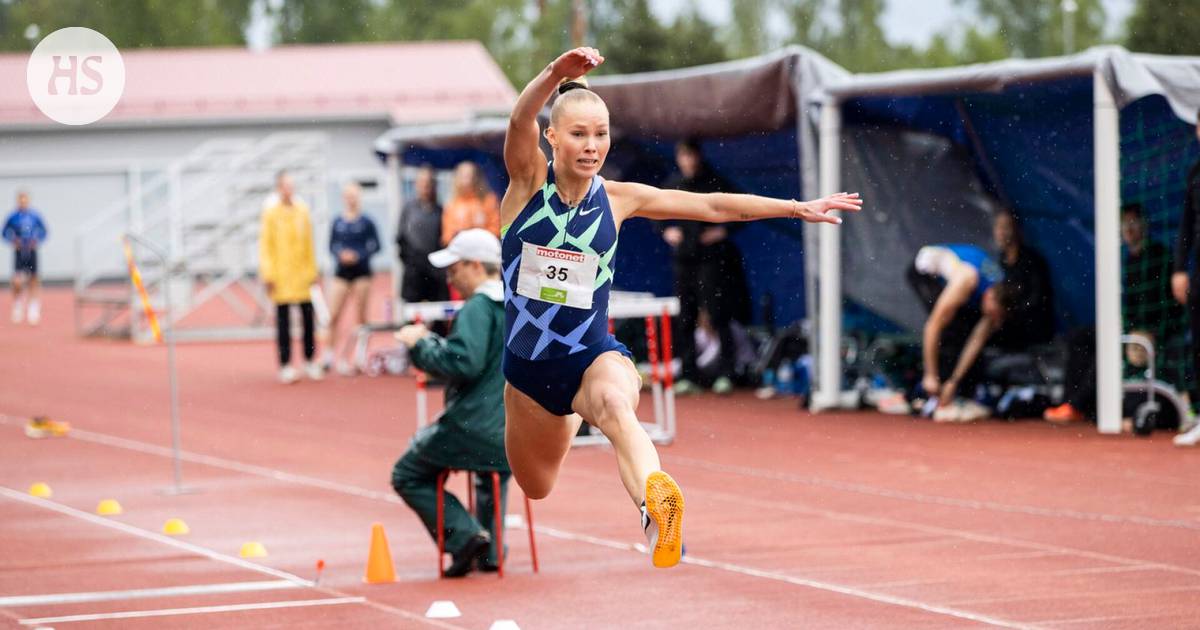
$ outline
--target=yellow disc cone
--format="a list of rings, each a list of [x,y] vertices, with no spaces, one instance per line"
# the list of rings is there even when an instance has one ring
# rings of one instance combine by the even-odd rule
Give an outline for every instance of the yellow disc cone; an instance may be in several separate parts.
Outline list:
[[[267,557],[267,551],[262,543],[251,541],[243,544],[240,551],[240,556],[243,558],[260,558]]]
[[[123,509],[119,502],[113,499],[107,499],[100,501],[96,509],[96,514],[104,516],[111,516],[123,514]]]
[[[169,535],[183,535],[188,534],[190,530],[186,523],[182,519],[176,518],[172,518],[167,520],[162,529],[163,533]]]
[[[52,498],[53,492],[49,485],[43,482],[36,482],[29,487],[29,494],[35,497],[42,498]]]

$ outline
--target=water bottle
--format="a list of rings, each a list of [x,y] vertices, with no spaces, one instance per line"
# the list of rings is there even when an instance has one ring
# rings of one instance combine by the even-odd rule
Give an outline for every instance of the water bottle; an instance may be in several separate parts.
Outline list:
[[[793,385],[794,369],[792,362],[786,359],[781,362],[776,375],[777,379],[776,390],[781,395],[790,395],[794,393]]]

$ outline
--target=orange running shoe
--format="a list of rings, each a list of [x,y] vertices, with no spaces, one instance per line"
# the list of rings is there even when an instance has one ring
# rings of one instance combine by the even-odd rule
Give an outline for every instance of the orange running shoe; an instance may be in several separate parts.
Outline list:
[[[65,436],[69,433],[70,427],[69,423],[52,420],[44,416],[37,416],[30,420],[25,426],[25,434],[31,438],[38,439],[52,437],[61,437]]]
[[[1076,422],[1081,422],[1086,419],[1083,414],[1069,403],[1064,403],[1058,406],[1050,408],[1045,411],[1043,415],[1044,420],[1053,423],[1060,424],[1064,424]]]
[[[649,475],[646,484],[645,501],[642,508],[642,524],[648,540],[654,567],[667,568],[674,566],[680,562],[683,547],[682,534],[682,524],[684,505],[683,495],[678,485],[669,475],[661,471],[655,471]]]

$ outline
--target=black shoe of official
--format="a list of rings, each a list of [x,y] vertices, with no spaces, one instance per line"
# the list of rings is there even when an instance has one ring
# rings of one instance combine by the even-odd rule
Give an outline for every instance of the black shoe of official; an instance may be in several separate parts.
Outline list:
[[[481,533],[470,538],[462,548],[452,556],[452,564],[443,572],[443,577],[450,578],[456,578],[465,576],[471,571],[476,562],[486,558],[491,542],[486,534]]]

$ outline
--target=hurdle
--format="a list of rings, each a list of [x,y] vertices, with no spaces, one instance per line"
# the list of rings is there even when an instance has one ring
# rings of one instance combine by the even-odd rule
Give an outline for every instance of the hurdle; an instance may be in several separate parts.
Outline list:
[[[671,321],[680,311],[679,299],[675,297],[657,297],[652,294],[614,291],[610,295],[609,313],[610,331],[612,319],[644,319],[650,358],[651,391],[654,421],[642,423],[652,441],[658,444],[671,444],[676,434],[675,399],[673,388],[671,333]],[[451,321],[462,306],[462,301],[404,303],[400,310],[401,322],[422,322]],[[370,338],[373,334],[398,331],[402,324],[394,323],[374,323],[358,327],[355,336],[355,356],[360,368],[366,365]],[[418,374],[416,421],[418,428],[428,425],[426,392],[423,374]],[[608,442],[604,435],[578,435],[573,442],[574,446],[600,445]]]

